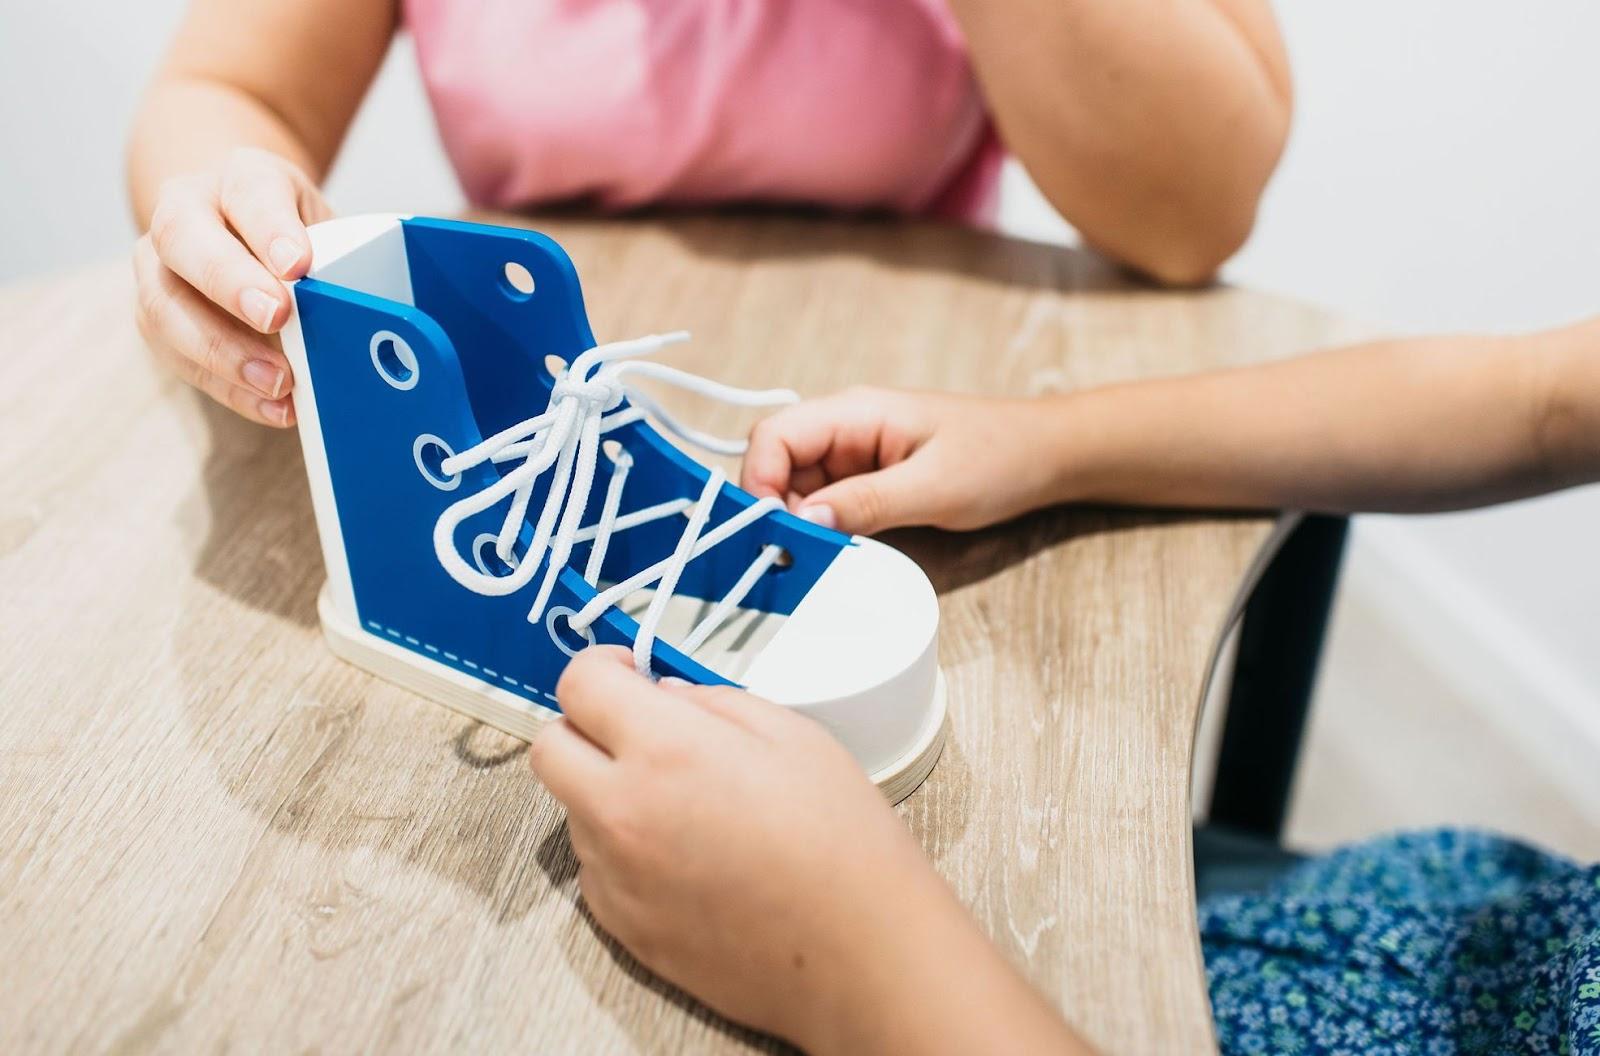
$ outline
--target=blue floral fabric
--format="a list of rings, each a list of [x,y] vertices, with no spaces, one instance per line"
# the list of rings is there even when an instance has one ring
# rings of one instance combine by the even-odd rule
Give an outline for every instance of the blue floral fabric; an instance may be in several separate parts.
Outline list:
[[[1219,1043],[1224,1054],[1351,1054],[1437,1056],[1461,1053],[1600,1054],[1600,866],[1585,867],[1506,839],[1483,833],[1443,830],[1378,839],[1299,864],[1263,893],[1214,897],[1202,903],[1198,916]]]

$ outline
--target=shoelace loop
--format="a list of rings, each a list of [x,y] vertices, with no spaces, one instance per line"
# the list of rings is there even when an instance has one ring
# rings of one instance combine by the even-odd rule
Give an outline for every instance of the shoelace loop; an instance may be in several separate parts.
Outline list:
[[[702,449],[723,454],[743,454],[748,442],[711,436],[682,424],[645,393],[626,383],[628,373],[646,376],[707,397],[742,406],[765,407],[797,402],[798,396],[788,389],[752,390],[730,387],[663,364],[637,362],[637,358],[689,339],[685,331],[596,346],[579,355],[555,382],[546,409],[443,461],[442,471],[450,476],[487,461],[501,463],[520,459],[521,463],[488,486],[453,503],[440,516],[433,531],[436,556],[448,574],[463,587],[483,595],[504,596],[526,587],[548,552],[549,562],[527,619],[537,623],[544,614],[552,590],[576,543],[593,540],[583,576],[594,587],[613,532],[688,511],[688,521],[672,555],[599,593],[567,622],[580,634],[607,609],[652,583],[658,585],[634,641],[635,667],[650,676],[650,654],[658,626],[687,563],[783,504],[774,498],[760,500],[708,531],[710,511],[727,478],[719,468],[712,471],[697,500],[678,499],[627,514],[619,513],[622,491],[634,460],[624,450],[615,461],[599,521],[585,528],[578,525],[590,497],[601,435],[649,415],[670,432]],[[467,563],[455,546],[456,531],[464,520],[509,496],[512,502],[495,541],[495,554],[512,569],[508,576],[489,575]],[[768,544],[682,645],[691,654],[716,630],[782,552]],[[534,483],[548,470],[554,474],[527,553],[517,558],[513,551],[530,503]],[[625,396],[633,406],[617,412]]]

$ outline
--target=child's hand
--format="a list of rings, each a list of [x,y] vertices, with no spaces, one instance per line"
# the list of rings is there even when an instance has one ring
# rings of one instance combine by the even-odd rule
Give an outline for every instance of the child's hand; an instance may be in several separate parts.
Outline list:
[[[293,423],[293,409],[287,395],[293,383],[289,365],[277,343],[267,338],[286,323],[290,304],[284,281],[301,277],[309,267],[311,251],[306,226],[332,214],[314,184],[287,160],[258,149],[238,149],[219,168],[167,181],[162,187],[149,232],[137,242],[134,255],[139,329],[153,350],[179,377],[250,420],[281,427]]]
[[[959,927],[974,931],[903,825],[847,752],[814,722],[735,689],[652,683],[636,674],[626,650],[593,647],[571,662],[557,690],[566,717],[541,733],[529,751],[534,772],[569,810],[570,839],[581,866],[578,884],[596,919],[645,965],[732,1018],[810,1046],[828,1048],[829,1032],[859,1029],[860,1002],[887,1003],[874,963],[892,962],[895,946],[906,933],[938,934],[938,927],[917,927],[930,916],[959,917]]]
[[[786,408],[756,424],[743,465],[742,487],[759,497],[778,496],[803,517],[848,533],[870,534],[898,526],[927,525],[956,530],[976,529],[1014,517],[1052,500],[1047,493],[1054,468],[1039,442],[1052,408],[1042,401],[864,388],[854,388]]]

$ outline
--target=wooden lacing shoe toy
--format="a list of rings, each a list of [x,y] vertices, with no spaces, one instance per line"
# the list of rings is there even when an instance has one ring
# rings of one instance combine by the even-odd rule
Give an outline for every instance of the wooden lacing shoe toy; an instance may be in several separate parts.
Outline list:
[[[929,580],[911,560],[877,541],[840,534],[790,515],[776,499],[756,500],[664,439],[657,425],[690,447],[737,455],[744,443],[709,436],[679,421],[633,384],[640,377],[749,407],[791,402],[791,391],[734,389],[644,358],[688,336],[669,334],[597,346],[590,331],[575,268],[557,243],[535,232],[432,219],[373,216],[337,220],[312,227],[313,268],[293,289],[294,311],[282,338],[296,377],[294,399],[328,577],[318,604],[325,635],[337,654],[379,675],[524,739],[559,710],[553,690],[568,660],[591,643],[626,645],[641,672],[704,684],[734,683],[813,718],[836,735],[892,800],[907,796],[934,766],[945,737],[945,697],[936,651],[938,608]]]

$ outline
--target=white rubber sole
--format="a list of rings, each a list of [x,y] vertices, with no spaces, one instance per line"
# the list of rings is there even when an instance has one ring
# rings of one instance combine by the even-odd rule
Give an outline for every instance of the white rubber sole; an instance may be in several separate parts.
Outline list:
[[[554,710],[530,704],[526,699],[470,677],[442,663],[430,659],[367,630],[343,614],[326,584],[319,595],[318,612],[326,640],[335,655],[377,676],[527,742],[545,723],[558,716]],[[922,730],[909,748],[892,762],[868,776],[892,804],[900,802],[918,788],[932,770],[942,753],[948,730],[946,683],[942,671],[936,671],[932,699]]]

